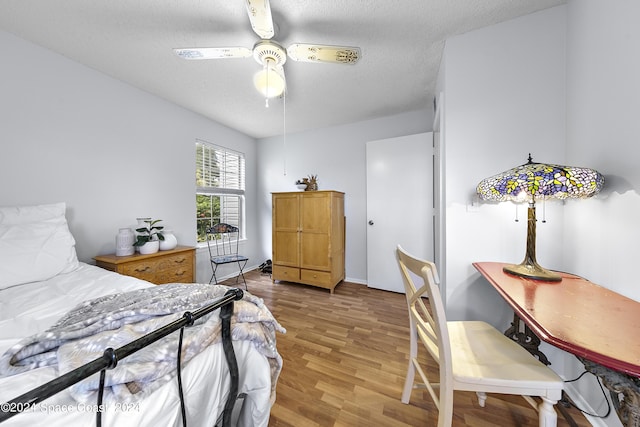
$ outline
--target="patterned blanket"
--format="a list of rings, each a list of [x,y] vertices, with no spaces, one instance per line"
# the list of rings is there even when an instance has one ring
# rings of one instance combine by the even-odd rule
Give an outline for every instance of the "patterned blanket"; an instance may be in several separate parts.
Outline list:
[[[55,366],[61,375],[101,356],[106,348],[117,348],[182,317],[185,311],[194,311],[213,302],[224,295],[229,287],[204,284],[166,284],[102,297],[82,303],[65,315],[47,331],[24,339],[5,352],[0,358],[0,377],[13,375],[44,366]],[[115,368],[107,372],[104,402],[133,402],[146,396],[175,377],[179,332],[176,332],[119,361]],[[272,399],[275,395],[275,386],[282,367],[282,360],[276,349],[276,332],[286,332],[259,298],[245,291],[243,299],[234,302],[234,314],[231,320],[232,340],[249,340],[269,360],[272,380]],[[181,360],[184,365],[208,346],[221,341],[221,323],[218,309],[196,321],[194,325],[184,329]],[[99,385],[99,373],[69,388],[71,395],[80,402],[93,401]]]

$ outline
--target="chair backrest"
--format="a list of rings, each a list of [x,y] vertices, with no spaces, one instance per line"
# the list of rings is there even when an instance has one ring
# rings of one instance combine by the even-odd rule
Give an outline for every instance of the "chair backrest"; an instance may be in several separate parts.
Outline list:
[[[207,230],[207,241],[210,257],[214,257],[234,255],[238,254],[240,231],[238,227],[225,223],[218,223]]]
[[[417,335],[436,362],[439,364],[440,372],[439,378],[441,393],[445,388],[450,390],[453,383],[453,377],[451,351],[446,316],[439,288],[439,279],[436,267],[434,263],[416,258],[406,252],[399,244],[396,253],[404,284],[409,313],[412,340]],[[421,286],[416,285],[415,278]]]

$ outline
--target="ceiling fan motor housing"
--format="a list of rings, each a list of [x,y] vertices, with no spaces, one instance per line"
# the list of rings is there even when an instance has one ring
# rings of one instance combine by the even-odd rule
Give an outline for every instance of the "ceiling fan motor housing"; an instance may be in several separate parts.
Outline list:
[[[277,43],[270,40],[261,40],[255,44],[253,51],[254,59],[263,66],[267,64],[268,60],[272,60],[275,66],[280,66],[285,63],[287,58],[285,49]]]

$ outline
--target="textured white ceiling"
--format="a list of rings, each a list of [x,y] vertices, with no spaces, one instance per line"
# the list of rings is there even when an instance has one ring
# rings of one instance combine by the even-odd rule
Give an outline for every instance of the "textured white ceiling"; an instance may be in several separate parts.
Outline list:
[[[283,134],[284,99],[271,100],[269,109],[251,81],[260,67],[253,58],[198,61],[188,61],[178,58],[171,49],[178,47],[214,47],[241,46],[252,48],[258,38],[251,29],[243,0],[1,0],[0,5],[0,28],[253,137],[258,138]],[[566,2],[562,0],[301,0],[294,1],[270,0],[276,28],[275,40],[285,47],[293,43],[307,43],[359,46],[363,56],[355,66],[287,61],[284,67],[288,86],[286,100],[286,133],[343,124],[425,108],[432,103],[435,83],[444,43],[448,37]]]

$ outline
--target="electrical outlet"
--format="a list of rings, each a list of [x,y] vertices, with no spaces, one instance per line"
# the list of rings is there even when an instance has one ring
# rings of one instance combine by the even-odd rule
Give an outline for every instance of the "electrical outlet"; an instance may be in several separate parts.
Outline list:
[[[474,200],[471,201],[466,204],[466,210],[468,213],[472,213],[480,211],[479,210],[479,205],[478,201]]]

